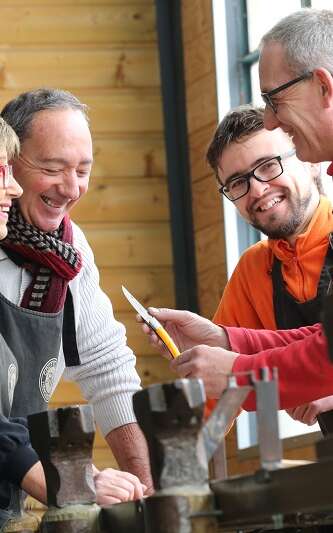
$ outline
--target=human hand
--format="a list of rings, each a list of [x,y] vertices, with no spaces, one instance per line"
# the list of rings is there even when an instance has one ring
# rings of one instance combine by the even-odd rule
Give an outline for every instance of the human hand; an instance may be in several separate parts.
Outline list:
[[[294,408],[285,410],[293,419],[301,422],[308,425],[314,425],[317,421],[317,415],[328,411],[333,409],[333,396],[327,396],[329,397],[322,398]]]
[[[224,329],[209,320],[189,311],[176,310],[163,308],[158,309],[150,307],[147,311],[160,322],[169,334],[181,352],[183,352],[199,344],[203,344],[207,346],[218,346],[228,349],[230,348],[229,341]],[[150,342],[158,347],[161,353],[169,359],[172,358],[162,342],[150,327],[144,323],[139,315],[137,315],[137,320],[142,323],[142,329],[149,337]]]
[[[176,372],[181,378],[201,378],[204,383],[207,398],[219,398],[227,385],[227,375],[231,373],[234,361],[238,355],[234,353],[221,348],[204,345],[199,345],[185,351],[181,355],[170,362],[170,368]]]
[[[95,485],[97,505],[107,505],[134,500],[141,499],[144,495],[147,487],[133,474],[110,468],[100,471],[93,465],[93,477]]]

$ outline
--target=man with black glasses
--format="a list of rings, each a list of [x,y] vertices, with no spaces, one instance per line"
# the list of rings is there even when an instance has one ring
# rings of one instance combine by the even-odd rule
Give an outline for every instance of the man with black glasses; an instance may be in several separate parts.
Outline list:
[[[240,214],[246,221],[269,238],[257,243],[244,253],[224,291],[220,304],[214,318],[214,322],[226,325],[260,329],[286,329],[312,325],[320,321],[322,302],[330,281],[328,269],[333,263],[333,252],[329,243],[329,235],[333,228],[332,205],[326,197],[321,196],[320,166],[298,160],[290,137],[279,128],[272,132],[265,129],[263,122],[264,114],[263,109],[242,105],[228,113],[218,127],[208,150],[207,157],[219,184],[219,191],[232,201]],[[315,423],[317,414],[333,408],[333,397],[327,397],[298,408],[298,418],[309,425]],[[318,418],[325,431],[326,415]]]
[[[265,366],[279,367],[281,400],[281,408],[293,408],[288,414],[306,423],[314,423],[318,414],[323,431],[327,426],[330,413],[325,413],[333,408],[333,388],[328,382],[313,379],[310,387],[307,379],[322,374],[322,358],[330,371],[325,343],[318,326],[312,325],[320,321],[321,298],[326,292],[330,279],[327,270],[333,259],[328,237],[333,230],[332,207],[327,198],[321,195],[320,169],[318,165],[301,162],[296,156],[291,138],[279,128],[272,133],[263,128],[264,111],[259,108],[244,106],[232,111],[225,117],[216,132],[208,151],[207,158],[217,177],[220,191],[233,202],[243,218],[268,236],[268,240],[260,242],[248,249],[241,258],[226,288],[213,322],[226,327],[218,329],[209,321],[186,311],[160,310],[152,311],[171,333],[183,354],[171,363],[171,368],[181,376],[203,378],[209,398],[218,398],[225,385],[225,375],[232,370],[241,372]],[[291,329],[285,338],[282,331],[275,332],[269,330],[296,328],[309,325],[299,330]],[[243,406],[250,410],[256,407],[252,397]],[[315,357],[318,352],[322,354],[320,358]]]

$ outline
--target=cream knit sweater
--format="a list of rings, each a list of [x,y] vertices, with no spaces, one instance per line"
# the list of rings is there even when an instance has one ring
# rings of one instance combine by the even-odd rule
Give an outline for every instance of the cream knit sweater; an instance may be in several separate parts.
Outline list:
[[[73,223],[73,244],[82,252],[83,266],[80,272],[70,284],[74,305],[77,342],[81,363],[78,367],[65,368],[64,354],[61,347],[55,379],[54,389],[62,375],[67,379],[78,382],[84,397],[94,406],[96,420],[104,435],[115,428],[135,421],[132,405],[132,396],[140,387],[140,380],[135,368],[136,359],[132,351],[126,344],[126,334],[125,327],[115,320],[111,302],[99,286],[99,275],[94,260],[93,253],[83,233],[78,226]],[[9,300],[16,305],[20,305],[23,295],[31,280],[31,274],[27,271],[16,265],[9,259],[4,251],[0,247],[0,292]]]

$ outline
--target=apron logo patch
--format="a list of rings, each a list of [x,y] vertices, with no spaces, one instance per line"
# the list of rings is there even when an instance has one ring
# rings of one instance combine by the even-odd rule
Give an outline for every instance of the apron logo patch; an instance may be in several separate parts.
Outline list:
[[[8,370],[8,390],[9,406],[11,407],[12,405],[14,393],[15,388],[17,380],[17,370],[16,366],[13,363],[9,365]]]
[[[57,358],[51,358],[43,367],[40,373],[39,384],[40,392],[45,402],[48,403],[51,395],[54,379],[55,372],[57,364]]]

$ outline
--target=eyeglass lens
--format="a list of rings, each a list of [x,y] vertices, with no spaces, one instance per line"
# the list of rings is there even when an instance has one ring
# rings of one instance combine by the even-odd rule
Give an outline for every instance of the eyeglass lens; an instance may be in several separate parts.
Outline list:
[[[253,176],[259,179],[259,181],[266,182],[270,181],[281,175],[282,171],[280,160],[275,158],[268,161],[266,161],[253,170],[252,176],[244,177],[240,177],[235,179],[230,182],[224,190],[227,197],[231,200],[236,200],[247,193],[249,189],[250,178]]]

